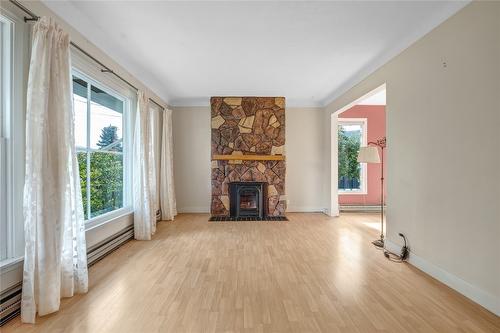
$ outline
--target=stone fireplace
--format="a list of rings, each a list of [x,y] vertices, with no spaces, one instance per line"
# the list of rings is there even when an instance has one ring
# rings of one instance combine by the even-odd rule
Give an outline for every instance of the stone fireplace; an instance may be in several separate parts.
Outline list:
[[[286,165],[285,160],[285,99],[281,97],[211,97],[211,155],[212,159],[211,172],[212,193],[211,210],[212,216],[233,216],[238,208],[242,214],[256,214],[256,209],[260,209],[263,216],[284,216],[286,207],[285,184]],[[235,193],[237,184],[244,189],[238,203],[230,196]],[[260,199],[256,198],[257,192],[252,192],[251,187],[255,185],[260,184]],[[260,207],[254,208],[258,200],[262,200]]]

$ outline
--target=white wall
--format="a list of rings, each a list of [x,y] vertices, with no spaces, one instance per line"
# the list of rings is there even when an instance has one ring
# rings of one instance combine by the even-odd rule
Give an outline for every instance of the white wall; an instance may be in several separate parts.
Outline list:
[[[173,133],[174,177],[177,206],[178,213],[189,212],[210,212],[211,187],[211,171],[210,167],[211,139],[211,128],[210,121],[211,113],[209,107],[182,107],[173,109],[172,121],[173,127]]]
[[[388,141],[387,182],[387,235],[390,245],[401,244],[398,233],[403,232],[409,238],[412,254],[410,262],[494,312],[500,315],[500,253],[498,243],[500,239],[500,152],[499,146],[500,104],[500,2],[473,2],[329,105],[325,113],[325,122],[331,113],[382,84],[387,82],[387,137]]]
[[[324,189],[322,155],[324,142],[322,121],[325,110],[318,108],[286,108],[286,149],[287,161],[286,190],[289,207],[288,211],[322,211],[326,206],[323,193]],[[211,187],[210,176],[210,142],[211,138],[210,121],[210,107],[179,107],[173,109],[174,171],[177,204],[179,212],[209,212],[210,208]]]
[[[323,120],[324,110],[321,108],[286,108],[286,164],[287,168],[286,179],[286,190],[288,202],[287,212],[324,211],[327,205],[325,196],[323,194],[325,184],[323,176],[325,172],[323,160],[324,159],[323,152],[325,144],[325,137],[323,128]]]

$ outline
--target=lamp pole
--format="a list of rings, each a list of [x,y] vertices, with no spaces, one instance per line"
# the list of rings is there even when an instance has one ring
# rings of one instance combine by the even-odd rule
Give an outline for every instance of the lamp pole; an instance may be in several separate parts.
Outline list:
[[[384,235],[383,231],[384,211],[384,150],[386,147],[387,142],[386,141],[386,136],[374,142],[369,142],[368,145],[373,145],[379,147],[381,150],[381,186],[380,209],[381,207],[381,230],[380,239],[372,242],[375,246],[380,247],[384,247]]]

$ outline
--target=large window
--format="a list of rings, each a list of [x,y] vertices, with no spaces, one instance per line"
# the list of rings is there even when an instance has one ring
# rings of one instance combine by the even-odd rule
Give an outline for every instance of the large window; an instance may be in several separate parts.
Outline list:
[[[75,142],[77,149],[80,172],[82,196],[86,220],[90,220],[102,215],[127,207],[126,174],[127,165],[123,157],[127,152],[126,137],[127,133],[125,124],[128,105],[126,98],[121,96],[104,86],[79,73],[75,72],[73,76],[73,88],[75,119]]]
[[[366,165],[357,162],[357,157],[360,146],[366,145],[366,119],[362,118],[354,118],[350,119],[344,118],[338,118],[338,185],[339,193],[350,194],[366,194]]]

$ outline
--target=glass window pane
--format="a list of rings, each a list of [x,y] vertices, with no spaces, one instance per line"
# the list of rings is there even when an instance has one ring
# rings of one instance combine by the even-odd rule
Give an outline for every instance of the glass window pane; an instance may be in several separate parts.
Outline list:
[[[87,147],[87,82],[73,76],[73,102],[75,117],[75,143],[77,147]]]
[[[99,149],[109,151],[122,151],[123,109],[124,106],[122,101],[93,86],[91,88],[91,110],[90,147],[94,149]]]
[[[79,78],[73,76],[73,89],[75,120],[75,140],[78,148],[78,158],[81,183],[82,199],[84,208],[85,218],[87,220],[124,207],[123,198],[124,185],[123,146],[122,140],[123,136],[123,114],[125,105],[123,101]],[[90,103],[87,97],[90,91]]]
[[[123,207],[123,157],[121,153],[103,152],[92,152],[90,155],[90,208],[91,214],[90,219],[100,215]]]
[[[83,152],[79,151],[78,153],[77,151],[77,155],[79,166],[79,171],[81,186],[82,197],[84,213],[85,220],[89,219],[88,218],[88,207],[87,184],[87,152]]]
[[[361,165],[357,161],[357,156],[362,140],[363,128],[361,124],[340,124],[338,134],[338,188],[341,190],[361,190]]]

